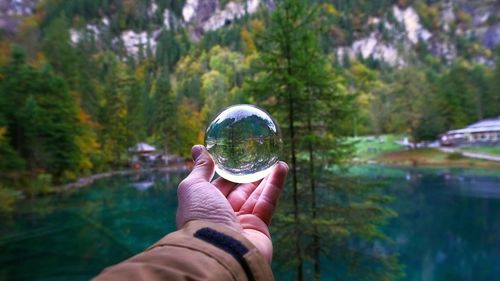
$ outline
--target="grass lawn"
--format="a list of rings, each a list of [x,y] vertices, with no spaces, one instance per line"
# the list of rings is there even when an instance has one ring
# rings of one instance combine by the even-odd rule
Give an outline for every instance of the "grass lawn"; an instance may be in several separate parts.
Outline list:
[[[350,139],[355,145],[355,162],[360,162],[364,163],[372,161],[389,165],[400,166],[438,166],[461,167],[500,168],[500,162],[489,161],[464,157],[459,153],[446,153],[434,148],[423,148],[411,150],[407,150],[404,146],[398,144],[395,142],[401,139],[401,135],[382,135],[378,137],[372,136],[355,137]],[[493,155],[500,155],[500,146],[494,147],[467,147],[462,150],[468,151]]]
[[[401,136],[391,135],[382,135],[378,137],[372,136],[366,136],[349,139],[355,143],[356,153],[355,151],[355,156],[358,160],[363,161],[372,160],[381,155],[388,152],[397,151],[404,149],[404,147],[400,145],[395,143],[395,141],[399,140]]]
[[[390,165],[420,166],[440,166],[463,167],[475,167],[496,168],[500,168],[500,162],[489,161],[464,157],[458,153],[448,154],[432,148],[421,148],[423,149],[407,150],[389,152],[379,156],[375,159],[379,162]]]
[[[500,156],[500,146],[489,146],[487,147],[465,147],[461,149],[464,151],[478,153],[486,154],[496,156]]]

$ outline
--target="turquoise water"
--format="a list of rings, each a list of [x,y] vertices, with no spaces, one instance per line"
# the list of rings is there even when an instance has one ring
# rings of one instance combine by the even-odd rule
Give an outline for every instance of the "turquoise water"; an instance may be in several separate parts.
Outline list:
[[[495,171],[456,169],[421,169],[393,170],[391,174],[384,170],[376,169],[371,177],[375,179],[380,172],[389,183],[388,193],[397,198],[391,205],[398,213],[398,217],[390,221],[389,225],[384,228],[386,234],[394,240],[394,244],[388,247],[398,253],[406,275],[405,280],[500,280],[500,173]]]
[[[25,201],[19,204],[15,213],[1,217],[0,230],[0,280],[86,280],[98,273],[102,268],[120,261],[142,250],[175,228],[176,187],[185,174],[179,173],[162,174],[158,173],[139,176],[122,176],[101,180],[88,187],[76,190],[60,195]],[[500,272],[500,177],[493,172],[464,170],[426,169],[417,170],[366,167],[353,171],[373,182],[383,181],[386,187],[385,192],[396,197],[391,206],[400,214],[383,227],[384,232],[394,241],[379,244],[383,251],[399,252],[399,260],[405,274],[404,280],[498,280]],[[325,258],[322,262],[323,280],[342,280],[335,265],[343,263]],[[280,280],[292,275],[280,272],[276,279]]]

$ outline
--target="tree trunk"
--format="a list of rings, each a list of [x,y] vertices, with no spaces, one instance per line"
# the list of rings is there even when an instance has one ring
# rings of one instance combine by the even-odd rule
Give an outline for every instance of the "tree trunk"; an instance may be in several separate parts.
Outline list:
[[[291,155],[292,180],[294,213],[295,229],[296,240],[295,243],[296,253],[298,261],[297,268],[297,281],[303,281],[303,262],[301,244],[301,232],[298,199],[297,169],[296,159],[294,113],[294,97],[293,92],[297,90],[288,82],[287,82],[286,87],[288,94],[288,99],[290,138],[291,145],[290,149]],[[290,47],[292,43],[290,38],[288,36],[289,32],[285,32],[286,36],[284,44],[284,48],[287,67],[287,71],[288,77],[292,77],[293,73],[291,64],[292,60]],[[288,12],[285,8],[285,14],[288,18]]]
[[[314,155],[314,150],[313,145],[311,140],[308,144],[309,160],[309,175],[311,192],[312,202],[312,210],[313,232],[313,248],[314,280],[320,280],[321,273],[320,264],[320,240],[317,226],[314,223],[317,217],[316,192],[315,176]],[[312,110],[311,103],[311,94],[309,94],[309,105],[307,117],[308,133],[311,137],[313,133],[312,128],[312,120],[311,114]]]
[[[302,265],[303,265],[301,245],[300,244],[301,236],[299,211],[298,202],[298,194],[297,175],[296,162],[295,139],[294,116],[293,101],[291,92],[289,92],[289,124],[290,128],[291,152],[292,183],[293,193],[294,218],[295,222],[296,246],[296,254],[298,259],[297,272],[297,280],[302,281],[303,279]]]

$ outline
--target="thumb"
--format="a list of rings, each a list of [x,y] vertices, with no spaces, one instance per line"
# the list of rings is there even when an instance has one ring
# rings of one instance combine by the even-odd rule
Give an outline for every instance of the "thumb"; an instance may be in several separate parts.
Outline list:
[[[192,156],[194,163],[193,169],[185,180],[191,184],[193,184],[197,182],[204,181],[210,182],[214,175],[214,163],[211,157],[205,147],[201,145],[196,145],[192,147]]]

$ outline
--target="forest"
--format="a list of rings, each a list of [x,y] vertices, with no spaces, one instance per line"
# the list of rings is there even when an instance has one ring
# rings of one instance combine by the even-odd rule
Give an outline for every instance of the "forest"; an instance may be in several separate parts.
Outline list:
[[[151,1],[42,1],[32,15],[25,17],[16,33],[0,32],[0,81],[1,169],[3,174],[23,178],[25,173],[37,177],[42,174],[57,183],[75,180],[78,176],[123,167],[127,164],[127,148],[144,139],[171,153],[187,157],[193,144],[202,142],[204,130],[212,117],[224,107],[237,103],[257,103],[270,108],[280,95],[271,91],[263,96],[255,91],[265,91],[257,82],[265,70],[258,65],[265,61],[269,46],[262,38],[272,31],[270,15],[264,9],[253,15],[248,15],[223,28],[208,32],[198,41],[191,40],[188,28],[172,24],[173,29],[161,29],[155,49],[141,45],[136,54],[128,54],[122,45],[110,43],[120,32],[127,29],[152,30],[162,23],[161,11],[168,9],[180,17],[183,1],[156,1],[157,13],[145,12]],[[316,36],[314,46],[321,55],[318,59],[330,73],[325,79],[334,84],[336,94],[349,96],[350,103],[342,107],[353,112],[353,116],[337,124],[349,129],[339,134],[343,136],[392,133],[408,134],[413,140],[432,140],[447,130],[461,127],[483,118],[500,115],[498,83],[499,74],[498,51],[483,48],[471,39],[457,38],[458,54],[451,62],[432,55],[423,42],[414,50],[406,51],[407,62],[404,67],[393,67],[373,58],[336,57],[335,48],[353,40],[361,24],[372,15],[380,14],[393,3],[387,0],[375,5],[365,1],[338,1],[313,3],[307,7],[319,15],[310,20],[307,32]],[[99,36],[84,33],[76,44],[71,38],[72,28],[95,22],[103,17],[109,18],[108,28]],[[432,12],[437,4],[416,1],[415,5],[422,11],[424,22],[432,27],[437,20]],[[475,53],[484,53],[489,58],[490,64],[474,63]]]
[[[370,196],[371,187],[343,177],[341,170],[350,165],[353,149],[349,137],[392,133],[406,135],[413,141],[436,140],[441,133],[468,125],[481,119],[500,115],[500,49],[481,45],[476,38],[454,32],[461,28],[465,30],[473,24],[472,18],[457,6],[451,29],[444,32],[438,11],[442,1],[373,1],[359,0],[303,1],[289,0],[277,1],[269,7],[264,4],[255,12],[226,22],[221,28],[199,31],[198,18],[188,23],[182,22],[184,0],[74,0],[45,0],[39,2],[32,13],[21,18],[15,32],[7,30],[0,31],[0,199],[7,207],[20,197],[31,197],[53,192],[55,186],[74,181],[83,176],[128,168],[130,156],[128,148],[143,140],[171,154],[189,159],[191,146],[203,142],[205,128],[214,116],[227,106],[240,103],[258,104],[274,115],[283,129],[285,148],[284,158],[290,165],[290,193],[275,224],[295,228],[296,237],[287,241],[297,257],[291,261],[300,277],[307,261],[312,261],[315,274],[319,274],[321,233],[334,231],[340,238],[358,235],[372,239],[383,236],[374,226],[393,214],[381,204],[389,199],[382,196]],[[399,37],[406,29],[392,14],[393,6],[403,9],[414,6],[424,28],[451,42],[456,51],[453,58],[436,55],[428,42],[406,43]],[[338,48],[352,44],[371,32],[377,32],[384,40],[403,43],[396,45],[401,61],[395,65],[374,56],[339,54]],[[129,31],[142,32],[146,39],[131,50],[121,35]],[[335,204],[323,206],[315,199],[328,190],[336,191]],[[395,264],[395,256],[376,256],[382,265]],[[376,272],[382,276],[399,275],[394,265],[392,270]],[[297,196],[309,203],[308,207],[298,207]],[[498,14],[489,19],[492,25],[499,22]],[[222,9],[230,1],[215,1]],[[367,25],[375,17],[384,21]],[[348,217],[351,223],[343,225],[343,219]],[[346,205],[345,197],[354,201]]]

